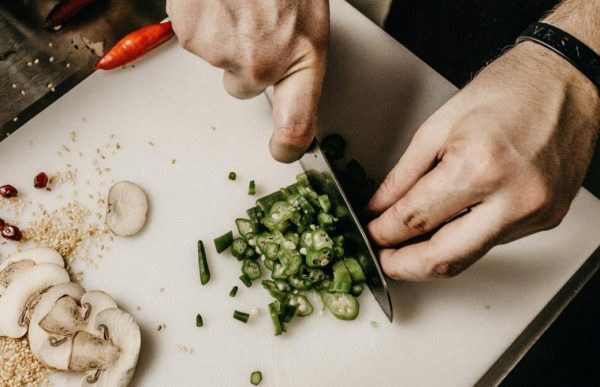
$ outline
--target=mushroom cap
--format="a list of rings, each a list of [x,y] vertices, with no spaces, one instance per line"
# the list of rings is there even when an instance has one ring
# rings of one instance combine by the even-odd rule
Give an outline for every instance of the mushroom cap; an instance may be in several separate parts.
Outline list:
[[[86,292],[81,298],[80,304],[81,304],[84,311],[87,313],[86,304],[90,304],[91,308],[87,317],[87,325],[85,330],[95,334],[99,334],[99,330],[97,329],[96,320],[97,315],[104,310],[111,308],[117,308],[117,304],[111,296],[102,291],[95,290]]]
[[[87,323],[81,314],[81,310],[77,302],[74,298],[67,296],[58,299],[54,304],[46,315],[42,319],[38,324],[46,331],[61,336],[71,336],[79,331],[84,329]]]
[[[51,263],[41,263],[28,268],[24,271],[12,281],[0,298],[0,336],[7,336],[13,338],[19,338],[26,334],[28,328],[27,324],[20,325],[19,320],[25,311],[29,298],[51,286],[70,281],[69,276],[65,269],[61,266]]]
[[[119,347],[120,351],[118,359],[103,371],[101,371],[98,379],[94,384],[90,384],[85,377],[82,382],[82,386],[91,387],[124,387],[128,385],[133,376],[137,362],[141,343],[140,328],[131,315],[120,309],[116,308],[111,308],[100,312],[96,317],[97,326],[104,325],[108,328],[109,338],[112,343]]]
[[[28,338],[31,349],[36,358],[50,368],[62,370],[67,370],[72,350],[73,337],[68,337],[65,342],[57,346],[50,345],[50,339],[55,338],[59,339],[63,337],[46,332],[39,324],[43,317],[47,315],[58,299],[64,296],[70,297],[76,300],[80,299],[84,293],[84,289],[77,283],[70,282],[57,285],[50,288],[42,296],[34,310],[30,320]]]
[[[41,263],[52,263],[63,267],[64,263],[62,256],[53,249],[45,248],[33,248],[14,255],[5,260],[0,266],[0,295],[2,295],[10,283],[13,281],[29,267]]]
[[[108,208],[106,218],[106,222],[111,231],[120,236],[127,236],[134,235],[142,229],[145,223],[148,209],[148,202],[146,194],[137,184],[127,181],[122,181],[114,184],[109,191],[108,198]]]
[[[52,249],[43,247],[41,248],[34,248],[22,251],[6,259],[0,266],[0,271],[4,270],[5,267],[12,263],[23,260],[32,260],[35,264],[46,263],[52,263],[60,266],[64,266],[64,261],[61,255],[56,251]]]

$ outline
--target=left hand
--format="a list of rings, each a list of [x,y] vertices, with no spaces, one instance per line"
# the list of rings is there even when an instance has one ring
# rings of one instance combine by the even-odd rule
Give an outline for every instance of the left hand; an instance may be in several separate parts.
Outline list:
[[[580,186],[591,159],[600,126],[600,97],[594,85],[566,61],[550,51],[533,43],[527,42],[519,45],[487,67],[466,87],[429,118],[416,133],[410,146],[369,203],[368,211],[379,216],[367,226],[371,236],[381,248],[380,257],[383,270],[393,279],[419,280],[454,276],[476,261],[495,245],[509,242],[532,233],[556,227],[565,215]],[[410,243],[411,239],[434,231],[427,240]],[[465,209],[469,211],[447,222],[452,217]]]

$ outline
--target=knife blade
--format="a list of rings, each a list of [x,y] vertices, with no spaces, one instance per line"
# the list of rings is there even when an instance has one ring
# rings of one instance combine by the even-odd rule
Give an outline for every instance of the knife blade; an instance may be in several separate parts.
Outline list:
[[[351,245],[353,253],[360,257],[365,269],[366,282],[373,296],[391,323],[393,319],[393,310],[386,282],[376,257],[365,232],[360,222],[347,198],[330,165],[323,153],[316,138],[299,161],[310,182],[318,191],[327,193],[332,201],[348,211],[342,211],[344,215],[340,222],[345,238]],[[264,94],[272,108],[272,90],[267,89]]]

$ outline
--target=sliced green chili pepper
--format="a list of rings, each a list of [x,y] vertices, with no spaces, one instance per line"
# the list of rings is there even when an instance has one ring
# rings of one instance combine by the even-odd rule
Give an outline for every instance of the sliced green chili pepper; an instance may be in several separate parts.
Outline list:
[[[252,285],[252,280],[249,278],[244,274],[239,277],[239,278],[244,284],[247,287],[251,287]]]
[[[325,295],[325,303],[327,307],[332,313],[336,318],[343,320],[354,320],[357,316],[359,312],[359,304],[355,297],[350,294],[346,293],[330,293],[326,292]]]
[[[250,233],[255,234],[257,231],[253,224],[250,220],[241,218],[237,218],[235,221],[239,234],[246,239],[247,239],[246,235]]]
[[[235,174],[237,173],[233,171],[229,173],[228,178],[228,179],[234,181],[232,180],[236,180],[237,175]]]
[[[330,292],[349,293],[352,283],[351,277],[349,272],[345,265],[343,261],[338,261],[333,264],[333,274],[334,278],[329,290]]]
[[[202,316],[198,313],[196,317],[196,326],[198,327],[202,327],[203,325],[203,321]]]
[[[249,259],[245,259],[243,260],[242,271],[243,275],[244,275],[251,280],[254,280],[260,278],[261,274],[261,272],[260,265],[256,262]]]
[[[238,286],[234,286],[229,293],[230,298],[231,297],[235,297],[238,291]]]
[[[207,258],[203,242],[200,239],[198,242],[198,255],[199,273],[202,286],[209,282],[210,278],[210,273],[207,261]]]
[[[302,317],[307,316],[313,313],[313,308],[311,304],[305,296],[301,295],[291,295],[288,302],[291,306],[297,307],[297,314]]]
[[[247,323],[249,319],[250,315],[247,313],[234,310],[233,317],[235,319],[244,323]]]
[[[279,302],[275,301],[269,304],[269,309],[272,321],[274,328],[274,332],[275,336],[279,336],[280,335],[284,332],[282,323],[281,322],[279,315],[279,306],[278,308]]]
[[[251,195],[255,195],[256,193],[256,185],[254,180],[251,180],[249,184],[248,194]]]
[[[362,268],[358,261],[355,258],[350,257],[343,259],[343,261],[347,268],[351,278],[353,284],[357,284],[362,283],[366,281],[366,277]]]
[[[228,231],[228,232],[219,237],[217,237],[214,241],[215,247],[217,251],[219,254],[226,250],[226,249],[230,247],[233,242],[233,235],[232,231]]]
[[[250,381],[252,385],[257,385],[261,383],[262,379],[262,373],[259,371],[253,371],[250,377]]]
[[[231,248],[231,252],[233,256],[240,260],[244,258],[246,251],[248,248],[248,243],[242,238],[236,238],[232,243]]]
[[[287,296],[286,292],[280,289],[276,282],[271,280],[263,280],[261,284],[269,293],[272,297],[281,302],[284,302]]]
[[[318,202],[323,212],[328,213],[331,209],[331,203],[328,195],[324,194],[318,196]]]
[[[352,285],[350,292],[353,296],[358,297],[361,295],[364,289],[364,287],[362,283],[360,284],[356,284]]]

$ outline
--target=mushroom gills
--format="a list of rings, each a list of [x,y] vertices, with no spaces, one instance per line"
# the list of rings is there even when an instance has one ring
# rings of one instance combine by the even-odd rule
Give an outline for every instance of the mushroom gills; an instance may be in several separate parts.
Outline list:
[[[106,222],[111,231],[120,236],[129,236],[138,233],[143,227],[146,221],[148,206],[148,202],[146,194],[137,184],[127,181],[122,181],[114,184],[109,191],[108,198],[108,205],[106,218]]]
[[[73,340],[73,336],[59,336],[47,332],[40,326],[39,322],[46,316],[58,300],[67,296],[75,300],[80,300],[85,291],[79,284],[71,282],[50,287],[40,298],[31,315],[31,319],[28,334],[28,339],[32,352],[36,357],[39,360],[51,369],[67,370],[71,356]]]
[[[111,308],[100,312],[96,318],[97,326],[104,326],[107,328],[109,340],[120,349],[119,357],[115,362],[97,375],[97,380],[92,383],[93,374],[83,379],[82,386],[108,387],[124,387],[128,385],[133,376],[137,362],[141,343],[141,339],[139,327],[133,318],[129,314],[122,310],[117,308]]]
[[[96,316],[104,310],[111,308],[117,308],[117,304],[110,295],[102,291],[87,291],[81,298],[80,304],[81,303],[84,316],[87,322],[86,330],[95,334],[99,334],[100,332],[96,323]]]
[[[56,334],[62,336],[70,336],[85,328],[86,322],[80,313],[80,310],[76,300],[68,296],[63,296],[62,298],[58,299],[47,314],[42,319],[38,325],[47,332]]]
[[[27,303],[31,296],[51,286],[69,282],[69,275],[63,267],[52,263],[37,264],[25,270],[10,283],[0,300],[0,336],[6,336],[12,338],[19,338],[27,333],[28,326],[22,320],[27,307]]]
[[[94,335],[86,331],[80,331],[73,337],[73,347],[68,369],[74,371],[105,370],[117,362],[120,356],[120,349],[110,341]]]

